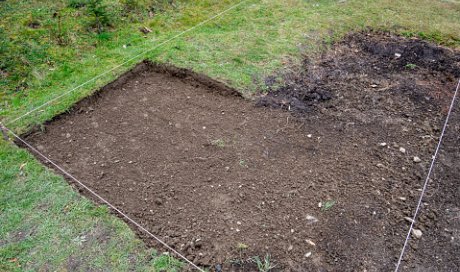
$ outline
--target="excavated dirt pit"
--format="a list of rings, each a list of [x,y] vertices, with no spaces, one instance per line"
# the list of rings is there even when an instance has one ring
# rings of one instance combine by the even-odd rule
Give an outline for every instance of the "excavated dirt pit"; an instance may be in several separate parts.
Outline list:
[[[447,110],[460,75],[459,54],[418,40],[409,40],[384,34],[354,34],[339,42],[317,59],[308,59],[297,71],[281,75],[282,81],[276,84],[275,77],[266,80],[271,92],[253,101],[244,100],[233,90],[202,76],[187,71],[148,64],[142,64],[95,95],[78,103],[71,112],[48,123],[43,131],[33,131],[26,137],[32,144],[79,179],[197,264],[214,268],[221,264],[224,271],[257,271],[249,257],[270,255],[276,271],[392,271],[400,252],[410,223],[404,218],[413,214]],[[416,227],[423,232],[422,237],[412,239],[403,263],[404,271],[460,271],[460,163],[460,116],[457,103]],[[139,233],[146,242],[158,248],[158,244]]]

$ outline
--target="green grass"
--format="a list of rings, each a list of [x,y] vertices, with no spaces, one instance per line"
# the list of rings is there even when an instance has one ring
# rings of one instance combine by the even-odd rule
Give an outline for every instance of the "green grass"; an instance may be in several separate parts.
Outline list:
[[[350,32],[369,29],[390,31],[409,37],[418,37],[455,48],[460,48],[460,0],[410,0],[404,1],[382,0],[249,0],[227,14],[184,35],[128,63],[85,85],[59,100],[14,123],[8,122],[36,107],[201,22],[236,3],[229,0],[172,1],[134,0],[104,0],[100,6],[91,8],[88,3],[96,0],[27,0],[29,1],[0,1],[0,119],[18,133],[26,132],[33,125],[40,124],[65,111],[73,104],[129,69],[144,58],[190,68],[226,82],[249,96],[262,86],[263,78],[278,70],[288,68],[298,63],[302,56],[315,54]],[[110,270],[176,270],[177,262],[169,256],[157,256],[140,242],[126,225],[102,207],[97,207],[73,191],[62,177],[45,168],[26,152],[4,141],[0,142],[0,270],[71,270],[73,264],[83,270],[103,268]],[[144,35],[138,29],[144,25],[153,31]],[[100,243],[95,237],[104,237]]]

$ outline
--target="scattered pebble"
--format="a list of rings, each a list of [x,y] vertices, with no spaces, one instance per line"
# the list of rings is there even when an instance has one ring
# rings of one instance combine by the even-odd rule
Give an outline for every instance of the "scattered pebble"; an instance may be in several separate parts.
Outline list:
[[[406,149],[402,147],[400,147],[399,150],[401,153],[406,153]]]
[[[373,88],[377,88],[379,86],[375,84],[373,84],[369,85]]]
[[[288,247],[288,251],[292,251],[293,249],[293,245],[291,245]]]
[[[385,147],[387,146],[387,143],[383,142],[378,144],[380,145],[378,146]]]
[[[398,197],[398,199],[403,200],[401,201],[406,201],[406,197]]]
[[[312,138],[312,134],[308,134],[307,136],[308,138]]]
[[[309,258],[312,254],[312,252],[309,252],[304,255],[306,257],[304,258]]]
[[[322,206],[322,202],[319,202],[318,205],[319,208],[323,207]]]
[[[395,53],[395,58],[400,58],[402,55],[399,53]]]
[[[417,163],[421,162],[421,159],[417,156],[416,155],[413,159],[414,162]]]
[[[312,246],[316,246],[316,244],[312,241],[308,239],[304,240],[310,245]]]
[[[413,219],[409,217],[405,217],[404,219],[410,223],[413,223],[415,221]]]
[[[412,229],[412,233],[414,236],[415,237],[418,239],[420,239],[422,236],[422,231],[417,229]]]
[[[237,221],[237,225],[241,225],[242,223],[239,221]]]
[[[315,217],[311,215],[307,215],[306,218],[306,220],[310,223],[314,223],[318,222],[318,219]]]

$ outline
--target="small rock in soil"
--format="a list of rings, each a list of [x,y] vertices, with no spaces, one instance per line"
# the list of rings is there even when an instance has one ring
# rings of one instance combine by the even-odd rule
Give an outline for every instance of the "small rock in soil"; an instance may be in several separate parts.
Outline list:
[[[416,155],[413,159],[414,162],[417,163],[421,162],[421,159],[417,156]]]
[[[308,239],[304,240],[310,245],[312,246],[316,246],[316,244],[312,241]]]
[[[414,220],[413,219],[409,217],[405,217],[404,219],[410,223],[414,222]]]
[[[387,145],[387,143],[383,142],[379,144],[379,146],[384,147],[388,146]]]
[[[418,239],[420,239],[422,236],[422,231],[418,229],[414,229],[413,228],[412,233],[414,236],[415,237]]]
[[[309,224],[310,223],[314,223],[318,222],[318,219],[316,217],[309,215],[307,215],[306,218]]]
[[[309,258],[312,254],[312,252],[309,252],[305,254],[305,258]]]
[[[401,147],[400,146],[399,151],[402,153],[406,153],[406,152],[405,148]]]

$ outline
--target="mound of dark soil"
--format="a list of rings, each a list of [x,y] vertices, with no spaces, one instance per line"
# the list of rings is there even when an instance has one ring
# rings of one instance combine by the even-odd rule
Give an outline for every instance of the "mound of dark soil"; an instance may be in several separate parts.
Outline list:
[[[428,159],[434,148],[460,75],[460,53],[416,39],[407,39],[386,34],[361,33],[348,36],[318,58],[305,60],[303,66],[295,72],[284,74],[281,87],[274,88],[276,81],[269,85],[270,91],[258,99],[257,105],[288,110],[307,123],[333,118],[337,124],[359,126],[384,142],[397,137],[400,141],[417,145],[406,159],[421,153]],[[412,240],[404,264],[407,271],[452,271],[460,269],[459,245],[460,219],[460,201],[458,184],[460,165],[452,162],[460,156],[460,116],[457,103],[433,177],[429,192],[425,198],[423,210],[416,227],[425,233],[422,240]],[[412,215],[415,210],[415,200],[410,201],[400,196],[406,189],[413,199],[417,198],[427,172],[428,161],[413,168],[413,178],[392,176],[389,180],[383,176],[380,184],[387,184],[383,190],[378,189],[378,194],[388,195],[388,215],[400,212],[399,216],[389,217],[388,226],[382,226],[386,242],[377,246],[383,251],[387,251],[391,240],[400,237],[400,248],[404,240],[404,229],[409,223],[402,218]],[[363,233],[357,230],[351,240],[340,242],[340,235],[333,235],[328,238],[331,250],[329,260],[348,271],[357,270],[358,266],[351,265],[355,254],[343,254],[358,241],[363,239]],[[392,173],[409,170],[406,165],[394,164],[388,171]],[[387,162],[380,167],[388,167],[388,159],[375,149],[374,155]],[[359,245],[361,257],[369,253],[367,246]],[[376,265],[370,270],[381,271],[383,266]],[[398,149],[399,144],[392,142],[392,148]],[[382,270],[392,270],[391,264]],[[363,137],[362,141],[367,142],[368,137]],[[374,243],[371,238],[367,243]],[[419,135],[415,139],[410,136]],[[397,242],[393,246],[398,249]]]
[[[282,87],[272,88],[276,81],[271,82],[269,94],[258,100],[258,105],[287,109],[294,112],[307,112],[313,110],[319,102],[328,102],[320,107],[340,107],[341,99],[354,100],[359,108],[368,110],[387,105],[381,99],[388,99],[390,95],[394,101],[410,99],[414,107],[434,109],[447,103],[453,90],[442,87],[454,84],[460,76],[460,54],[456,53],[449,49],[440,47],[417,39],[406,39],[389,35],[360,33],[348,36],[317,59],[306,59],[302,68],[295,72],[283,75],[284,79]],[[443,84],[434,86],[438,81]]]

